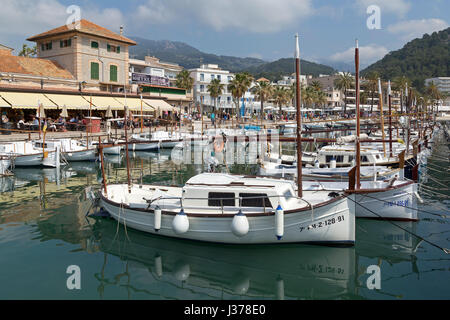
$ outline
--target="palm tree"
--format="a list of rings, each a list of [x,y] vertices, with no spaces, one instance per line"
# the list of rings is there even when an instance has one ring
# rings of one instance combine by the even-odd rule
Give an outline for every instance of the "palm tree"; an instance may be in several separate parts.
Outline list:
[[[351,88],[353,81],[353,77],[350,73],[346,72],[345,73],[338,75],[340,76],[336,79],[334,84],[336,88],[342,91],[344,91],[344,113],[346,112],[347,102],[347,90]]]
[[[224,84],[222,84],[220,80],[216,78],[216,79],[211,80],[210,84],[208,84],[207,89],[210,95],[214,100],[214,112],[217,116],[217,111],[216,113],[217,107],[217,99],[222,93],[224,88]]]
[[[289,89],[279,86],[278,86],[273,89],[273,95],[272,97],[279,108],[280,115],[282,112],[282,106],[288,103],[290,99],[290,96]]]
[[[261,113],[260,118],[261,116],[261,123],[263,119],[264,102],[271,98],[273,91],[273,86],[269,83],[271,82],[262,81],[258,81],[260,82],[257,82],[255,87],[253,87],[253,91],[256,96],[256,99],[260,101],[261,103]]]
[[[327,102],[328,101],[327,96],[327,94],[323,91],[322,90],[318,90],[317,92],[316,90],[316,103],[323,107]]]
[[[322,90],[322,85],[319,81],[315,80],[316,81],[312,81],[310,85],[310,87],[311,87],[315,90],[317,91]]]
[[[374,101],[375,92],[377,91],[378,86],[378,82],[379,76],[378,72],[374,71],[373,71],[369,73],[366,78],[367,79],[366,88],[369,90],[371,98],[371,106],[370,113],[374,112],[373,111]]]
[[[192,88],[193,88],[194,80],[190,75],[190,73],[188,70],[184,69],[179,73],[177,74],[176,79],[176,85],[178,88],[182,88],[186,89],[187,92],[191,92]]]
[[[231,92],[236,105],[236,114],[239,115],[239,103],[241,99],[245,94],[245,93],[250,87],[253,81],[253,75],[252,77],[249,73],[243,72],[245,73],[239,73],[235,75],[235,76],[230,82],[228,86],[228,90]]]

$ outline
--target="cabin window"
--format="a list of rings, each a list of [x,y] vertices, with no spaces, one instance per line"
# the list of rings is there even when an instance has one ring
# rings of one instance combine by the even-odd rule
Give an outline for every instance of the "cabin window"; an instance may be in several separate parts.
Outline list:
[[[352,162],[354,158],[353,156],[349,156],[348,158],[348,162]]]
[[[231,206],[235,206],[235,194],[233,193],[224,193],[210,192],[208,195],[208,206],[213,207]]]
[[[40,142],[37,142],[35,145],[36,148],[48,148],[47,144],[46,143],[44,144]]]
[[[367,156],[361,156],[361,162],[369,162]]]
[[[239,196],[242,200],[241,201],[241,206],[244,207],[261,207],[272,208],[272,206],[269,199],[266,194],[256,194],[240,193]]]
[[[336,162],[341,163],[343,162],[344,158],[345,157],[341,155],[336,157]]]
[[[294,197],[290,189],[288,189],[283,195],[286,200],[288,201],[293,198],[294,198]]]
[[[334,157],[335,156],[326,156],[326,162],[329,163]]]

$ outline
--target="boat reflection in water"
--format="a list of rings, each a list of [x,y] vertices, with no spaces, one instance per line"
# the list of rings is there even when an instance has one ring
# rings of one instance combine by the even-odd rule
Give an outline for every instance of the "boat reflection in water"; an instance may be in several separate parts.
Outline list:
[[[316,299],[334,299],[354,292],[355,266],[355,248],[322,247],[301,245],[285,245],[281,246],[269,245],[254,246],[240,245],[216,245],[183,240],[179,240],[156,236],[128,229],[126,235],[122,224],[119,228],[119,232],[116,237],[117,223],[111,219],[98,218],[93,226],[94,237],[90,247],[117,256],[133,265],[133,270],[130,274],[130,284],[134,289],[157,285],[160,289],[160,294],[168,298],[214,299],[239,297],[243,298],[294,299],[301,297]],[[99,279],[101,285],[105,282],[111,283],[111,279],[105,280]],[[108,268],[107,263],[102,269]]]
[[[219,245],[183,240],[174,239],[151,235],[130,229],[125,230],[121,224],[117,230],[117,222],[111,219],[97,217],[93,226],[93,237],[88,240],[88,250],[92,252],[101,251],[105,254],[101,272],[96,275],[101,295],[106,291],[108,286],[126,287],[133,292],[141,292],[145,298],[182,299],[356,299],[366,298],[369,291],[366,286],[366,279],[370,276],[364,272],[373,263],[372,258],[387,262],[391,265],[410,261],[415,271],[415,253],[420,243],[417,239],[394,225],[381,221],[361,220],[357,222],[357,234],[356,247],[349,248],[324,247],[301,245],[267,245],[253,246]],[[108,260],[109,254],[126,262],[123,273],[111,275]],[[395,223],[413,232],[415,222]],[[127,285],[113,279],[127,275]],[[377,291],[383,297],[396,296],[395,293]]]

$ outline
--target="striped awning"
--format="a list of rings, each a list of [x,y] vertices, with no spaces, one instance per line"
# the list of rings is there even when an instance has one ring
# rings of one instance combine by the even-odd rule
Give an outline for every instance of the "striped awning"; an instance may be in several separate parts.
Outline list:
[[[92,110],[105,110],[105,112],[109,106],[112,110],[123,110],[124,106],[118,101],[115,98],[111,97],[106,97],[92,96]],[[87,101],[88,105],[88,110],[89,108],[89,104],[91,97],[89,96],[83,96],[86,101]]]
[[[126,104],[131,111],[140,112],[141,110],[141,99],[135,98],[126,98],[128,99],[115,97],[113,98],[123,105],[123,108]],[[143,100],[142,103],[142,111],[145,112],[153,112],[155,109],[150,106]]]
[[[172,106],[165,101],[160,99],[144,99],[144,102],[150,106],[161,111],[169,111],[173,112],[178,110]]]

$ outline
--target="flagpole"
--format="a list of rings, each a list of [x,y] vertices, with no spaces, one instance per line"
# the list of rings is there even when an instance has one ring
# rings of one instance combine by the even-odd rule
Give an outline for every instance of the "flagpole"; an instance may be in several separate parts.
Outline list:
[[[389,145],[390,157],[392,157],[393,156],[392,151],[392,108],[391,110],[392,104],[392,98],[391,83],[389,79],[388,86],[388,93],[389,117]]]
[[[302,128],[301,111],[301,100],[300,77],[300,54],[298,38],[298,34],[295,35],[296,43],[296,49],[295,53],[296,65],[296,92],[297,114],[297,176],[298,194],[299,198],[303,196],[302,187],[302,156],[301,133]]]

